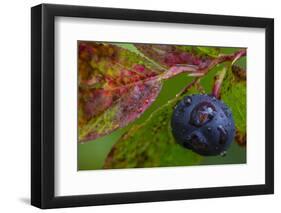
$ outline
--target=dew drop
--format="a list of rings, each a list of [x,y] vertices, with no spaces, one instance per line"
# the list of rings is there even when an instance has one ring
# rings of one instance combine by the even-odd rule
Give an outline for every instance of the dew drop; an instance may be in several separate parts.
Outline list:
[[[223,126],[221,125],[220,124],[217,128],[220,134],[219,139],[219,144],[223,145],[227,142],[228,136],[227,132]]]
[[[224,151],[220,153],[221,158],[222,157],[225,157],[227,153],[228,152]]]
[[[149,102],[149,100],[147,98],[145,101],[145,104],[148,104]]]
[[[179,107],[179,112],[184,112],[185,110],[182,106],[180,109]]]
[[[138,108],[137,112],[138,110],[138,114],[139,113],[143,111],[143,108],[141,107],[139,108]]]
[[[202,150],[202,151],[207,149],[208,148],[206,143],[205,142],[204,137],[195,133],[192,134],[186,138],[186,141],[184,145],[188,148],[192,147],[190,148],[197,150]]]
[[[192,149],[192,147],[190,143],[191,137],[192,136],[187,136],[185,139],[184,143],[183,141],[183,146],[189,149]]]
[[[214,117],[216,112],[214,106],[208,102],[203,102],[199,104],[192,110],[190,120],[190,124],[191,124],[197,127],[200,127],[211,121]]]
[[[210,133],[212,129],[213,128],[209,127],[207,129]]]
[[[184,102],[186,106],[190,106],[192,102],[191,96],[190,98],[189,96],[185,98],[184,101]]]

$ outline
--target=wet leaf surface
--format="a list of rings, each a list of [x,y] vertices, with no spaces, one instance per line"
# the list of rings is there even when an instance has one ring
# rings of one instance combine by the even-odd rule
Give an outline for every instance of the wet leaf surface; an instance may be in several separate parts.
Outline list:
[[[172,99],[166,104],[162,106],[151,114],[151,115],[146,121],[141,124],[133,125],[117,142],[113,147],[110,153],[109,153],[105,162],[104,168],[137,168],[150,167],[173,166],[183,166],[200,164],[201,156],[195,153],[190,150],[184,149],[178,144],[175,141],[171,133],[171,129],[170,122],[173,110],[180,97]]]
[[[110,133],[116,129],[126,125],[140,116],[150,105],[158,95],[161,89],[162,83],[158,77],[164,70],[161,70],[152,63],[138,54],[129,51],[116,45],[92,42],[79,42],[79,105],[79,141],[82,142],[95,139],[102,136]]]
[[[246,117],[247,119],[246,110],[246,73],[244,69],[239,67],[235,65],[232,70],[229,70],[226,74],[225,78],[223,81],[221,93],[221,97],[224,102],[229,106],[232,111],[233,117],[235,122],[236,130],[236,142],[241,145],[246,144]],[[239,71],[240,74],[236,73]]]

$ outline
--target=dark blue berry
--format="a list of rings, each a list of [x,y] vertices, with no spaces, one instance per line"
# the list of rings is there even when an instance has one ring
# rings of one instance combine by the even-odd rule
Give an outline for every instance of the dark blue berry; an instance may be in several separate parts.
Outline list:
[[[172,132],[175,139],[179,144],[188,149],[190,149],[199,154],[204,156],[225,155],[226,151],[234,139],[235,133],[235,127],[231,111],[224,103],[213,96],[207,95],[198,95],[186,96],[177,105],[174,110],[171,122]]]

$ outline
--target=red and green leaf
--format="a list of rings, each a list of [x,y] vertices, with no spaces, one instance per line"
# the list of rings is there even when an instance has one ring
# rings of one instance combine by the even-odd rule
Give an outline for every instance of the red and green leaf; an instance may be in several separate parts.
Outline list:
[[[206,54],[206,52],[215,54],[210,50],[211,48],[202,48],[204,51],[195,47],[190,46],[168,45],[146,44],[135,44],[136,47],[144,54],[148,57],[152,59],[163,66],[167,67],[171,67],[176,65],[180,65],[182,64],[194,66],[198,69],[203,69],[209,66],[213,58],[210,54]],[[209,51],[205,50],[208,49]]]
[[[78,74],[79,78],[79,141],[81,142],[94,139],[109,133],[116,129],[124,126],[138,117],[147,109],[157,96],[161,89],[161,81],[158,76],[164,72],[144,58],[132,52],[112,44],[99,43],[95,42],[79,42]]]

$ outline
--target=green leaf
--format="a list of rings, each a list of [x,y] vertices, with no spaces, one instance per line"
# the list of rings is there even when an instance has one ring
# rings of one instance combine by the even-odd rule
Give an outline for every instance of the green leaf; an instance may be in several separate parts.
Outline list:
[[[104,168],[137,168],[150,167],[173,166],[183,166],[200,164],[201,156],[189,150],[183,148],[175,142],[171,132],[170,122],[174,106],[182,97],[178,97],[171,100],[167,103],[159,108],[151,114],[146,121],[140,124],[133,125],[117,142],[109,153],[105,162]]]
[[[203,53],[209,56],[214,57],[218,57],[220,53],[220,49],[219,48],[209,47],[196,47],[197,49],[198,50]]]
[[[135,53],[143,58],[144,58],[150,62],[156,67],[160,69],[163,69],[163,67],[159,64],[155,62],[155,61],[148,57],[144,54],[138,50],[134,44],[124,43],[113,43],[116,45],[120,47],[128,50]]]
[[[238,78],[233,71],[235,70],[228,70],[222,85],[221,93],[221,97],[224,102],[229,106],[232,111],[237,133],[244,135],[246,134],[246,83],[245,79]]]

